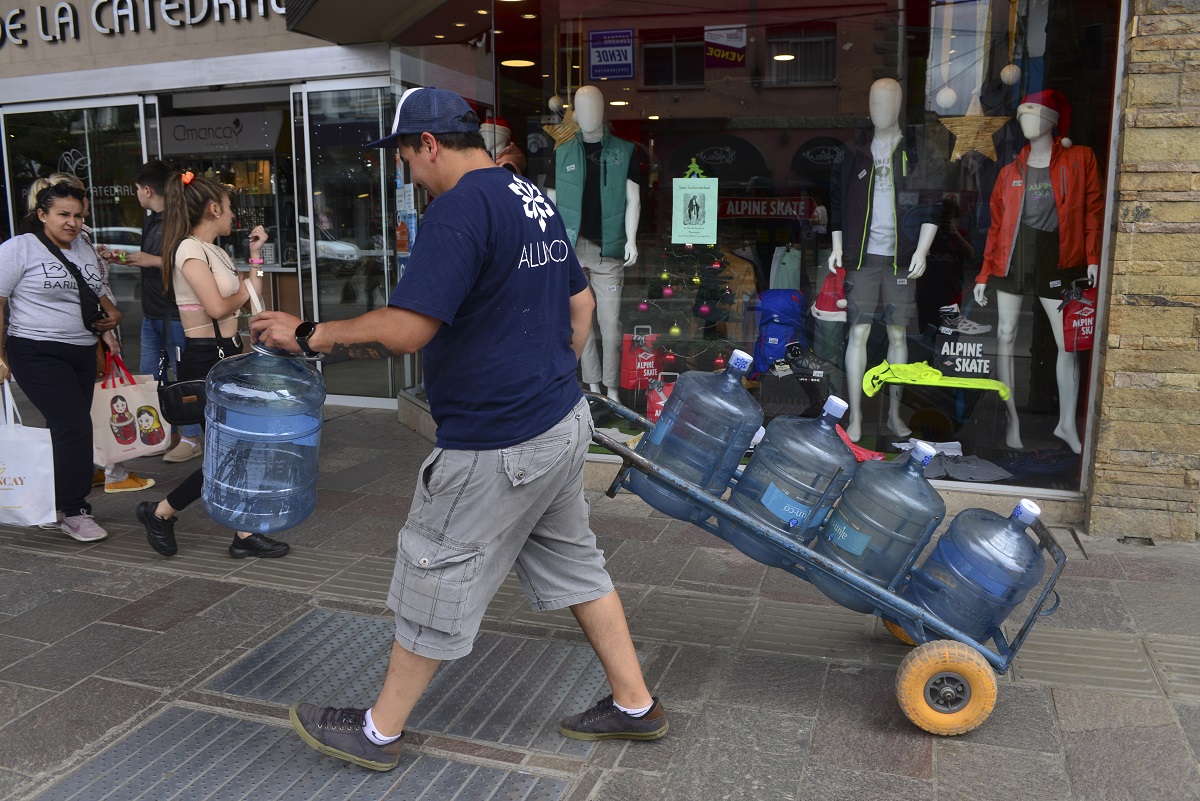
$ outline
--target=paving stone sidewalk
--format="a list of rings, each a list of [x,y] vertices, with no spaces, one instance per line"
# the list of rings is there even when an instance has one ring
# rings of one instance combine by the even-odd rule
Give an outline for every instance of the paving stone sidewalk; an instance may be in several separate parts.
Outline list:
[[[1059,585],[1062,607],[1037,625],[1010,673],[1000,677],[997,709],[982,727],[964,736],[938,739],[911,726],[895,702],[895,670],[907,651],[870,617],[839,608],[798,578],[757,564],[698,528],[657,515],[631,496],[593,498],[593,524],[622,597],[647,675],[671,716],[669,736],[652,743],[582,743],[558,737],[554,722],[605,693],[602,673],[569,613],[533,613],[511,577],[491,606],[473,655],[443,668],[410,723],[409,747],[399,770],[379,775],[321,756],[298,741],[287,722],[287,706],[299,697],[337,704],[370,704],[382,678],[391,631],[386,599],[398,528],[409,506],[416,472],[431,446],[385,411],[327,408],[318,507],[312,518],[285,536],[294,552],[280,560],[232,560],[225,552],[231,532],[211,523],[197,507],[180,517],[180,555],[167,560],[151,552],[132,514],[137,502],[159,498],[198,464],[141,459],[131,467],[160,483],[149,491],[91,498],[110,539],[86,546],[55,532],[0,526],[0,799],[31,799],[479,799],[821,801],[825,799],[1020,801],[1200,799],[1200,545],[1129,545],[1056,529],[1071,559]]]

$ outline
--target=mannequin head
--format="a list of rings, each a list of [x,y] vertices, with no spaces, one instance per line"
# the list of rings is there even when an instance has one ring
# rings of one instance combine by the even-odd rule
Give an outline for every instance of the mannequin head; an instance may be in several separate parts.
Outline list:
[[[511,142],[512,136],[511,126],[505,119],[488,117],[480,127],[480,134],[489,153],[493,158]]]
[[[903,91],[899,82],[891,78],[882,78],[877,80],[872,84],[869,95],[869,112],[872,123],[876,129],[896,129],[903,101]]]
[[[1019,106],[1017,113],[1017,119],[1024,136],[1031,141],[1047,135],[1053,130],[1059,115],[1050,108],[1031,103],[1024,103]]]
[[[589,135],[595,136],[597,141],[603,129],[604,113],[604,97],[598,88],[590,85],[580,87],[576,92],[574,98],[574,118],[587,142]]]
[[[1049,89],[1025,95],[1018,107],[1017,119],[1023,133],[1031,142],[1056,130],[1062,138],[1061,143],[1063,147],[1070,147],[1071,143],[1067,136],[1069,131],[1071,106],[1064,95],[1057,90]]]

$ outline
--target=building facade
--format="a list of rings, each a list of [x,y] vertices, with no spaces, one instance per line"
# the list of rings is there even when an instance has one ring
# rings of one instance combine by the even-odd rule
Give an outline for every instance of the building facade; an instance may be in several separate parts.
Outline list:
[[[704,1],[686,7],[657,2],[534,0],[355,3],[267,0],[9,3],[0,8],[0,123],[3,127],[2,234],[16,231],[31,180],[56,170],[72,171],[89,183],[96,239],[115,247],[136,247],[142,218],[129,176],[144,159],[160,157],[224,180],[235,193],[239,230],[224,244],[235,258],[245,257],[244,232],[265,224],[274,305],[316,320],[356,315],[386,302],[430,201],[390,153],[361,147],[389,129],[397,97],[408,87],[434,85],[462,93],[493,132],[522,150],[524,177],[584,219],[570,170],[592,168],[636,188],[635,229],[582,225],[581,237],[620,252],[618,279],[595,288],[617,310],[618,328],[596,323],[597,359],[580,377],[641,410],[656,389],[647,376],[721,367],[734,347],[761,351],[754,389],[768,414],[813,414],[825,392],[846,394],[859,414],[846,424],[859,445],[891,456],[915,436],[947,445],[942,489],[960,505],[1009,506],[1021,494],[1038,498],[1054,521],[1083,524],[1092,535],[1195,538],[1200,511],[1200,423],[1197,299],[1200,191],[1200,84],[1196,80],[1200,9],[1193,0],[1094,4],[1076,0],[885,0],[832,7],[806,0]],[[1094,162],[1094,191],[1078,195],[1052,175],[1042,183],[1059,211],[1043,241],[1067,251],[1076,232],[1090,244],[1077,264],[1053,264],[1002,239],[1028,222],[1022,200],[1035,194],[1012,169],[1029,140],[1015,113],[1030,95],[1059,118],[1050,134],[1071,157],[1051,163],[1062,179]],[[382,407],[422,396],[420,358],[324,364],[333,399]],[[601,109],[608,144],[571,165],[579,88]],[[138,282],[118,268],[113,275],[128,347],[136,347]],[[895,293],[873,304],[862,253],[887,256]],[[790,377],[770,368],[777,338],[797,341]],[[883,363],[928,363],[941,377],[898,378]],[[1094,299],[1072,283],[1095,257],[1100,275]],[[980,303],[974,286],[991,253],[991,273]],[[760,324],[779,301],[782,331]],[[895,91],[891,120],[876,102]],[[504,365],[481,365],[473,382]],[[614,190],[601,203],[628,203]]]

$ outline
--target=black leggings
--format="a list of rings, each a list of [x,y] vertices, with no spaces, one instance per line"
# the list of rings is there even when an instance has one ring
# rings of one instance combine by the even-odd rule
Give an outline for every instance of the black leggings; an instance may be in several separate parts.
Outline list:
[[[52,438],[56,509],[68,517],[92,511],[86,499],[92,488],[93,464],[93,439],[90,409],[94,392],[97,366],[95,345],[76,345],[8,336],[6,347],[11,371],[21,389],[45,419]]]
[[[230,338],[188,338],[178,362],[177,375],[179,380],[192,380],[206,377],[208,373],[222,358],[240,354],[242,344],[237,336]],[[203,482],[203,466],[186,477],[166,498],[166,502],[173,508],[181,511],[201,497]]]

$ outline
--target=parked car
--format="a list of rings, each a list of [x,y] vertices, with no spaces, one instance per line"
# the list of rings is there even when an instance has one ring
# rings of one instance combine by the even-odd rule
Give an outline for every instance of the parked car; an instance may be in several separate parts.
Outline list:
[[[140,228],[118,226],[116,227],[98,227],[93,229],[93,244],[102,245],[113,251],[137,252],[141,250],[142,232]]]

